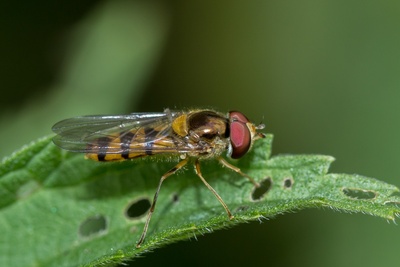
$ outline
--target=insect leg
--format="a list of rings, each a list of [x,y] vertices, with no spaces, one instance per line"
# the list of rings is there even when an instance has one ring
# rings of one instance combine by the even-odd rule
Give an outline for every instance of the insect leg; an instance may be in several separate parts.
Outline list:
[[[214,195],[225,209],[228,215],[229,219],[233,219],[234,217],[230,211],[228,207],[223,200],[215,190],[207,182],[202,175],[200,168],[199,160],[197,159],[195,162],[195,167],[196,173],[198,176],[206,186]]]
[[[136,246],[138,248],[140,247],[144,240],[147,232],[150,220],[155,209],[156,204],[159,192],[162,184],[164,180],[175,173],[187,164],[190,158],[186,158],[178,163],[178,164],[162,176],[159,182],[158,187],[154,196],[153,201],[148,213],[144,228],[140,238]]]
[[[253,178],[246,174],[241,171],[240,168],[237,167],[227,162],[224,158],[220,157],[218,157],[218,161],[224,166],[247,178],[255,187],[259,187],[260,186]]]

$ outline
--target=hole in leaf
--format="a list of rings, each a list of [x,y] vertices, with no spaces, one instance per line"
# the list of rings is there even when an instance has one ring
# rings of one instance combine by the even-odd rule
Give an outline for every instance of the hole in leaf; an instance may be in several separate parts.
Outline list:
[[[392,206],[398,209],[399,207],[400,209],[400,202],[396,201],[388,201],[383,204],[387,206]]]
[[[82,222],[79,228],[79,235],[83,237],[89,237],[94,235],[99,234],[105,231],[107,227],[107,222],[105,216],[101,215],[96,215],[86,219],[86,220]]]
[[[176,203],[179,201],[179,197],[178,194],[174,193],[172,196],[172,200],[175,204]]]
[[[243,212],[249,209],[249,206],[239,206],[239,207],[235,209],[235,213]]]
[[[146,198],[141,198],[143,199],[140,199],[130,203],[126,209],[125,213],[126,217],[130,219],[134,219],[138,218],[147,213],[151,205],[150,201]]]
[[[254,189],[251,196],[252,200],[257,201],[264,197],[264,196],[270,189],[272,185],[272,179],[269,177],[267,177],[260,182],[260,186],[255,188]]]
[[[292,178],[290,176],[289,178],[285,178],[283,182],[283,186],[285,189],[289,189],[293,186],[294,182]]]
[[[345,195],[350,198],[355,199],[362,199],[366,200],[373,199],[376,197],[376,193],[372,191],[353,188],[343,188],[342,190]]]

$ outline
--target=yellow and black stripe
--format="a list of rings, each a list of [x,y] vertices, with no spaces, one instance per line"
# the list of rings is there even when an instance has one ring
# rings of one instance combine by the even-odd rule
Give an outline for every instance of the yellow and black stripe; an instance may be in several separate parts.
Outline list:
[[[115,161],[135,158],[154,155],[154,154],[167,153],[176,153],[176,145],[172,138],[168,136],[158,136],[160,131],[150,127],[145,127],[134,131],[120,133],[118,136],[111,136],[98,138],[94,144],[90,145],[90,151],[95,151],[95,153],[87,153],[86,158],[98,161]]]

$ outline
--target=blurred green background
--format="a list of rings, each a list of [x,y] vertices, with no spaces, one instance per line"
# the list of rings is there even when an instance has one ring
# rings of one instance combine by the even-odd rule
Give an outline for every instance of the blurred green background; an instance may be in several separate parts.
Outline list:
[[[61,119],[77,115],[125,113],[141,111],[161,111],[165,108],[212,107],[222,111],[238,109],[256,122],[263,121],[267,126],[266,131],[275,134],[273,153],[310,153],[331,155],[337,158],[330,172],[357,173],[376,178],[399,186],[400,160],[398,155],[400,130],[400,1],[337,0],[333,1],[309,0],[287,1],[94,1],[6,1],[0,4],[0,27],[1,79],[0,118],[1,158],[40,136],[51,134],[51,125]],[[396,266],[400,247],[400,227],[380,219],[358,214],[352,215],[326,210],[308,210],[277,217],[261,224],[255,222],[165,247],[134,261],[132,265],[195,266],[213,265],[326,266]]]

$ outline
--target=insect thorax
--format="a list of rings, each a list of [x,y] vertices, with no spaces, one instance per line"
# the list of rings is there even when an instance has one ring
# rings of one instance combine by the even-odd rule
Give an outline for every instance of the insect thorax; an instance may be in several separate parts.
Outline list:
[[[177,117],[172,123],[172,128],[175,133],[186,141],[188,145],[196,148],[186,154],[191,157],[208,158],[212,158],[221,155],[228,148],[229,140],[229,128],[228,119],[222,115],[213,111],[207,110],[202,110],[183,114]]]

